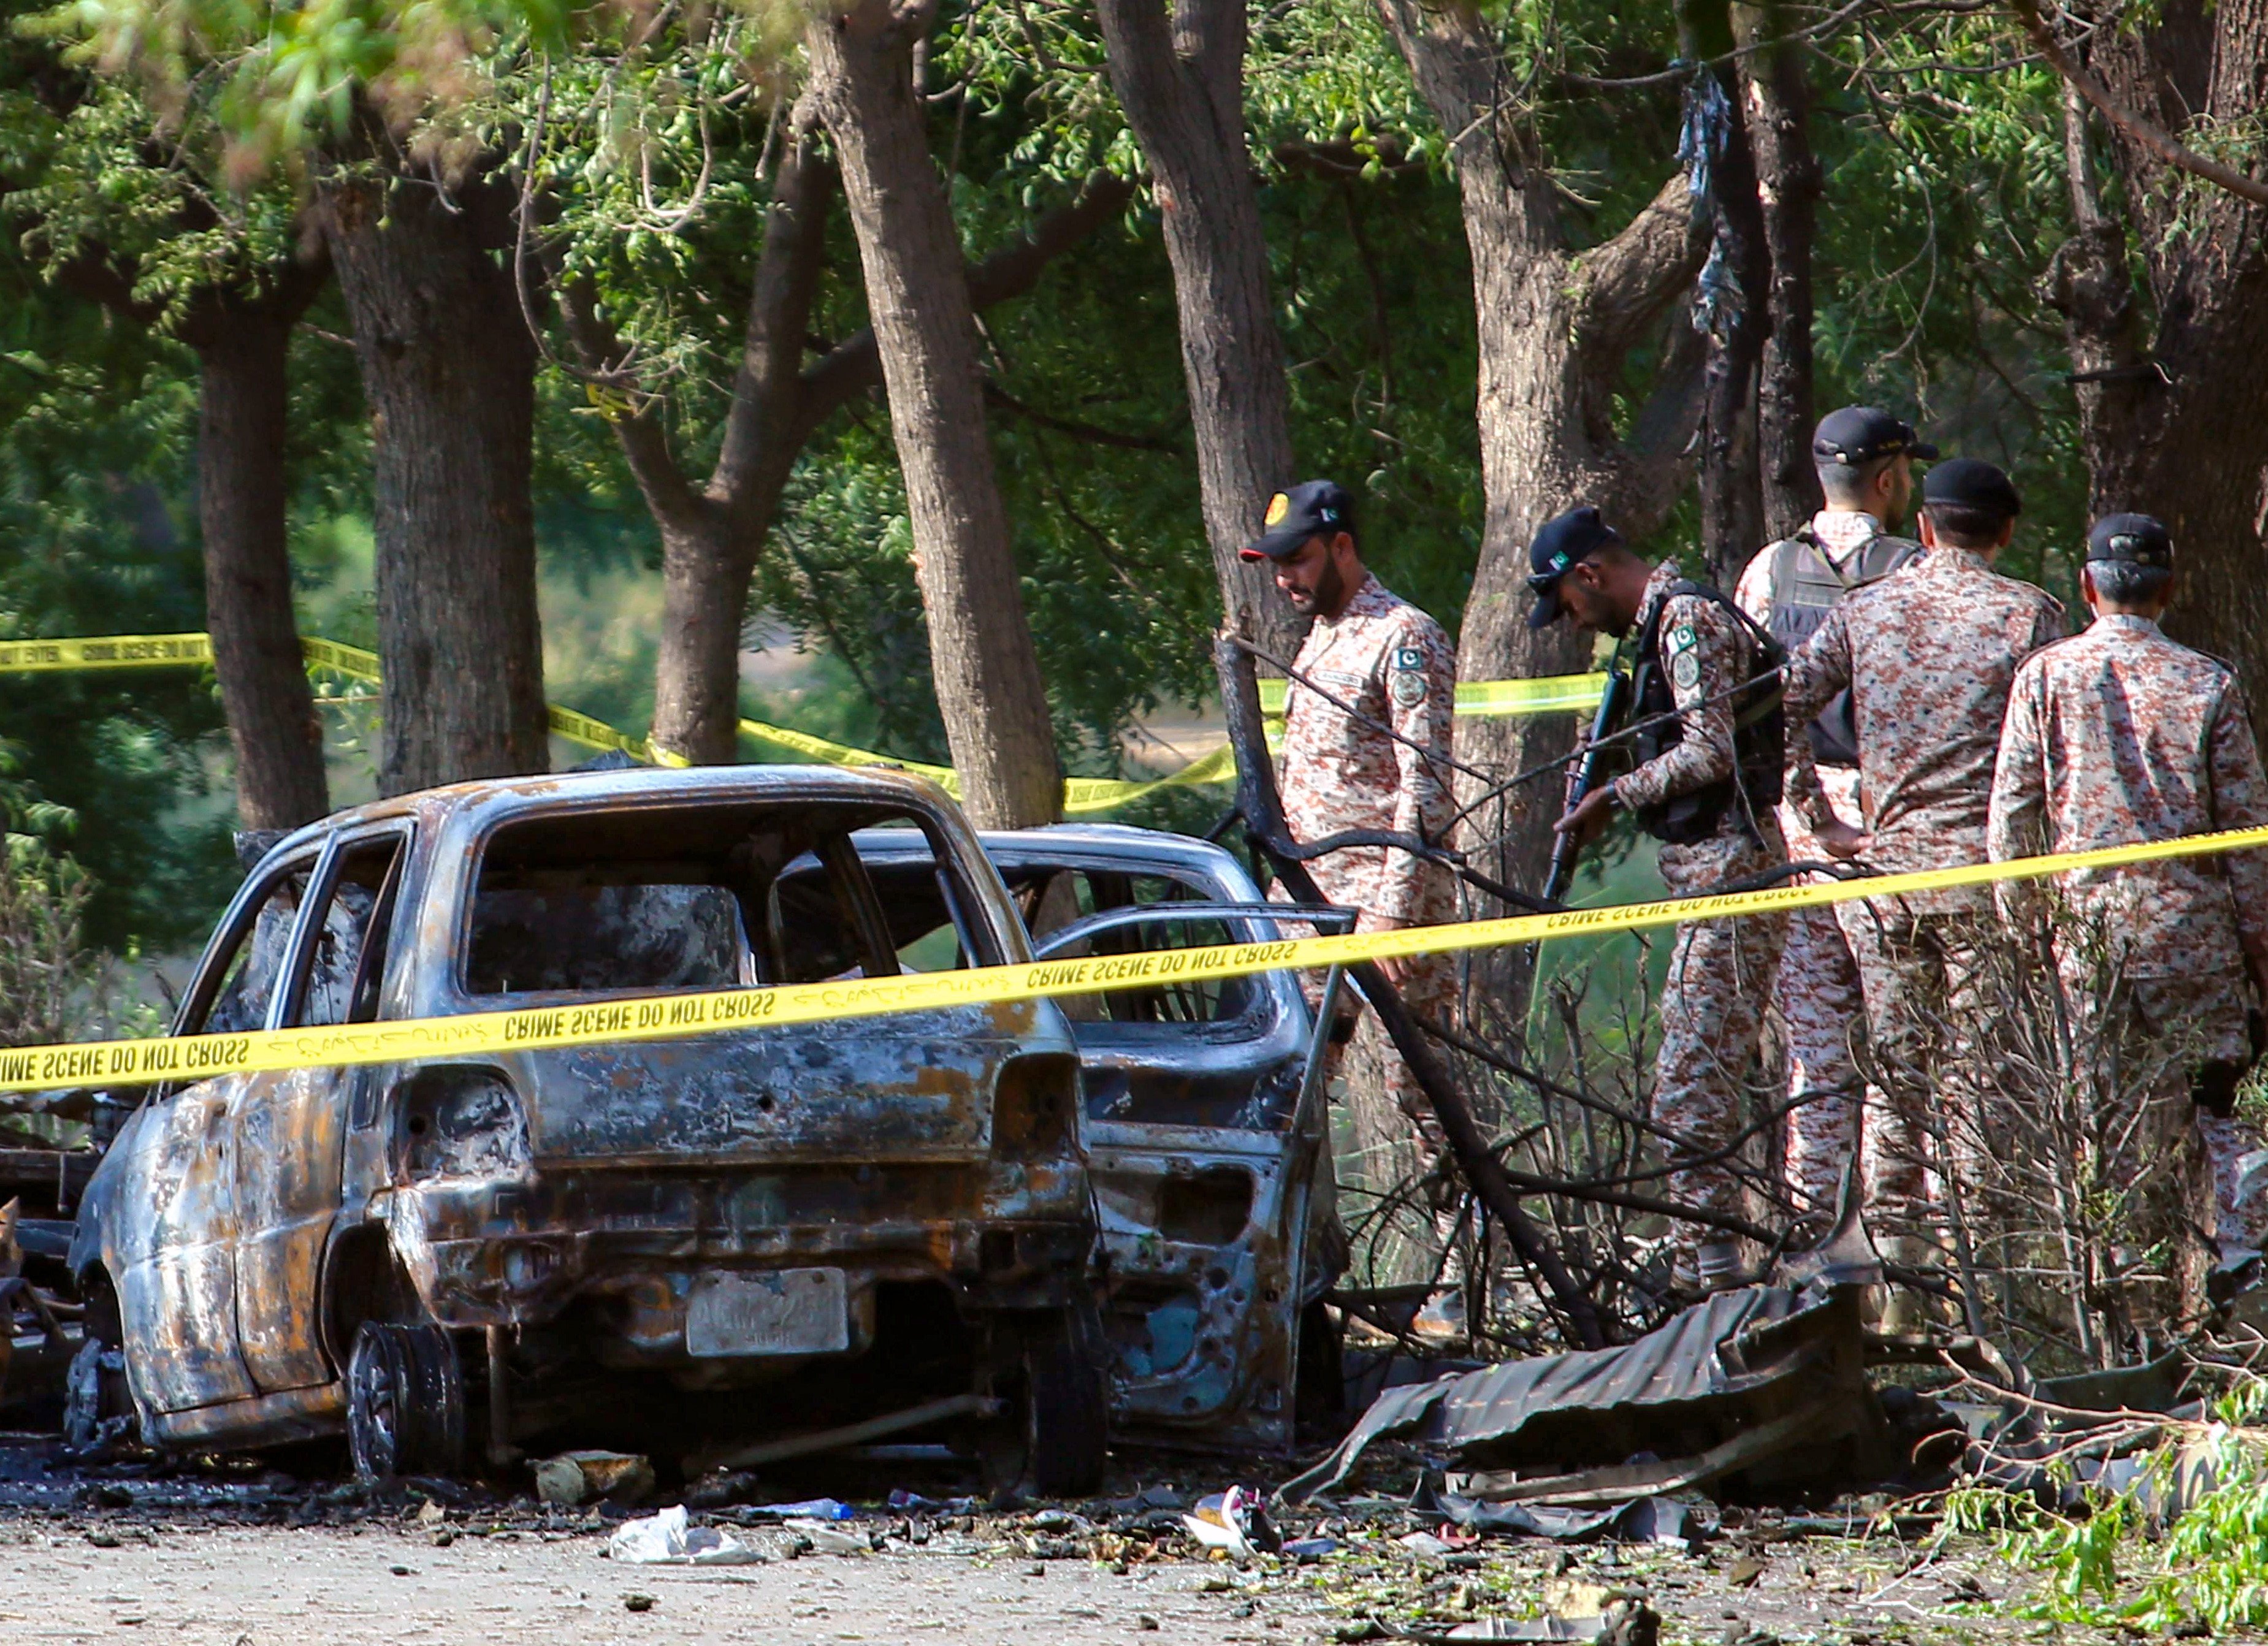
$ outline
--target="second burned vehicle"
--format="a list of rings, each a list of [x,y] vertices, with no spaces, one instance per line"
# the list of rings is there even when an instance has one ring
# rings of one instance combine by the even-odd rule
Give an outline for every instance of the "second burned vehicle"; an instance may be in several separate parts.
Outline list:
[[[992,1475],[1068,1494],[1096,1483],[1109,1427],[1279,1444],[1289,1439],[1300,1310],[1335,1275],[1312,1018],[1289,979],[1258,979],[1182,998],[995,1003],[660,1040],[219,1077],[149,1090],[88,1187],[72,1255],[93,1338],[74,1386],[80,1429],[129,1422],[158,1445],[234,1448],[344,1431],[365,1473],[446,1472],[482,1450],[496,1466],[532,1444],[612,1444],[696,1461],[821,1444],[838,1427],[954,1440],[983,1455]],[[1080,831],[978,840],[939,790],[897,774],[731,768],[461,784],[346,812],[278,842],[246,882],[206,951],[174,1025],[180,1034],[306,1027],[1009,963],[1031,957],[1026,918],[1072,945],[1131,946],[1260,930],[1250,910],[1112,922],[1130,898],[1248,905],[1253,893],[1226,853],[1155,835],[1164,862],[1027,863],[1012,848]]]
[[[1078,1045],[1086,1078],[1080,1128],[1103,1237],[1102,1316],[1110,1347],[1113,1429],[1128,1438],[1246,1451],[1289,1450],[1300,1407],[1320,1416],[1338,1400],[1337,1342],[1321,1301],[1345,1268],[1346,1244],[1336,1214],[1323,1084],[1324,1028],[1339,979],[1324,980],[1325,1012],[1312,1012],[1293,976],[1280,973],[1217,982],[1124,988],[1058,1001]],[[1133,827],[1077,825],[982,834],[983,846],[1011,890],[1042,959],[1258,941],[1348,929],[1351,913],[1312,911],[1295,925],[1285,906],[1268,904],[1236,858],[1204,841]],[[931,861],[919,837],[899,832],[860,842],[896,919],[941,921],[934,901],[924,914],[922,888]]]

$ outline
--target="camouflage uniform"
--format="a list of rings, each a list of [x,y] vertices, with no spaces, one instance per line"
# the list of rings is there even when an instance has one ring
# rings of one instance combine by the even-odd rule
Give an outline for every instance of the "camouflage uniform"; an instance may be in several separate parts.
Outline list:
[[[2189,835],[2268,824],[2268,789],[2238,681],[2225,665],[2167,639],[2154,622],[2137,615],[2103,614],[2080,636],[2031,658],[2016,674],[1992,797],[1989,848],[1994,860]],[[2219,1065],[2226,1082],[2254,1058],[2247,1018],[2255,993],[2246,956],[2268,954],[2268,853],[2242,852],[2066,874],[2057,880],[2062,900],[2083,929],[2104,934],[2108,952],[2082,955],[2068,936],[2057,952],[2066,983],[2099,996],[2103,974],[2124,979],[2136,1027],[2169,1050],[2166,1099],[2177,1134],[2202,1129],[2222,1242],[2258,1246],[2260,1208],[2236,1204],[2237,1160],[2261,1143],[2249,1123],[2199,1110],[2192,1121],[2190,1077],[2200,1066]],[[2004,915],[2020,920],[2039,908],[2038,888],[2013,881],[1999,888]],[[2163,1177],[2168,1161],[2134,1162]]]
[[[1859,752],[1859,803],[1872,841],[1862,861],[1889,873],[1981,861],[1994,763],[2010,683],[2021,660],[2064,634],[2062,606],[2039,588],[1997,575],[1976,552],[1941,545],[1920,562],[1847,598],[1788,665],[1786,710],[1790,725],[1807,725],[1840,690],[1851,690]],[[1872,1061],[1888,1087],[1883,1123],[1869,1140],[1868,1206],[1924,1227],[1939,1222],[1927,1174],[1933,1121],[1962,1139],[1972,1138],[1983,1107],[1974,1068],[1959,1044],[1936,1047],[1929,1019],[1940,1017],[1958,1032],[1988,1009],[1978,995],[1977,952],[1992,906],[1984,888],[1962,887],[1836,905],[1862,985]],[[1789,738],[1788,804],[1815,829],[1827,822],[1830,807],[1807,738]]]
[[[1296,659],[1296,677],[1288,688],[1280,788],[1292,837],[1305,843],[1347,830],[1391,831],[1440,841],[1455,812],[1449,765],[1456,672],[1454,650],[1440,625],[1368,577],[1337,618],[1315,621]],[[1383,1092],[1358,1078],[1349,1092],[1360,1179],[1380,1188],[1430,1170],[1445,1147],[1430,1104],[1371,1012],[1364,1011],[1349,1053],[1357,1069],[1375,1066],[1383,1071]],[[1380,919],[1433,925],[1456,918],[1455,881],[1448,871],[1403,850],[1348,846],[1306,864],[1326,900],[1362,911],[1358,930],[1376,930]],[[1436,954],[1410,960],[1403,998],[1419,1018],[1447,1022],[1456,1001],[1454,959]],[[1349,705],[1371,724],[1326,700],[1323,692]],[[1388,736],[1379,725],[1389,725],[1406,743]]]
[[[1786,939],[1773,990],[1786,1060],[1788,1112],[1784,1143],[1784,1180],[1797,1205],[1820,1212],[1832,1208],[1845,1165],[1861,1146],[1863,1087],[1852,1051],[1852,1032],[1864,1019],[1864,999],[1856,964],[1831,907],[1789,910]],[[1839,569],[1884,533],[1875,517],[1862,511],[1829,511],[1814,516],[1810,535]],[[1759,626],[1771,626],[1775,544],[1753,558],[1736,585],[1735,600]],[[1855,825],[1860,817],[1858,770],[1830,765],[1816,768],[1828,805],[1836,815]],[[1778,812],[1791,862],[1822,862],[1830,857],[1797,809],[1783,802]],[[1802,724],[1790,720],[1788,736],[1804,735]]]
[[[1678,1138],[1681,1155],[1712,1155],[1730,1150],[1742,1128],[1742,1096],[1785,935],[1785,918],[1777,914],[1678,926],[1660,1004],[1661,1040],[1654,1073],[1654,1119]],[[1636,626],[1642,630],[1659,606],[1660,633],[1683,735],[1676,745],[1615,782],[1618,805],[1633,812],[1737,778],[1732,689],[1757,674],[1761,661],[1756,642],[1734,616],[1707,599],[1668,592],[1681,577],[1674,562],[1656,568],[1642,601]],[[1780,828],[1770,805],[1748,805],[1737,795],[1708,839],[1659,848],[1660,871],[1672,896],[1695,895],[1785,861]],[[1672,1199],[1711,1211],[1741,1216],[1744,1210],[1738,1177],[1727,1163],[1714,1162],[1675,1170],[1668,1179]],[[1676,1234],[1683,1248],[1723,1237],[1683,1225]]]

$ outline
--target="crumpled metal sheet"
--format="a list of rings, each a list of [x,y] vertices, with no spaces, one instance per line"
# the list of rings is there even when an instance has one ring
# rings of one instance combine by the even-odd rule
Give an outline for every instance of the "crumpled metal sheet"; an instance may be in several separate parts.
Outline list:
[[[1630,1345],[1516,1361],[1385,1392],[1330,1456],[1281,1488],[1282,1498],[1294,1503],[1339,1483],[1375,1441],[1395,1437],[1454,1453],[1466,1469],[1558,1472],[1616,1466],[1641,1453],[1667,1458],[1702,1452],[1756,1427],[1817,1407],[1819,1431],[1789,1424],[1790,1445],[1808,1443],[1830,1427],[1845,1432],[1876,1415],[1860,1372],[1863,1347],[1854,1288],[1756,1286],[1715,1295]]]
[[[1485,1502],[1446,1492],[1432,1495],[1429,1506],[1452,1523],[1470,1531],[1542,1538],[1562,1542],[1604,1541],[1662,1545],[1689,1553],[1717,1531],[1717,1517],[1701,1506],[1660,1496],[1645,1496],[1602,1509],[1538,1503]]]

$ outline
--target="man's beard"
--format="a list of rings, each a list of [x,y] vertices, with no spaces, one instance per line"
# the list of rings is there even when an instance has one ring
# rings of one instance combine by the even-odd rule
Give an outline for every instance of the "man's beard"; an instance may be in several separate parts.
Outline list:
[[[1336,562],[1327,562],[1313,590],[1303,594],[1294,594],[1291,599],[1295,608],[1303,613],[1336,614],[1344,603],[1344,579]]]

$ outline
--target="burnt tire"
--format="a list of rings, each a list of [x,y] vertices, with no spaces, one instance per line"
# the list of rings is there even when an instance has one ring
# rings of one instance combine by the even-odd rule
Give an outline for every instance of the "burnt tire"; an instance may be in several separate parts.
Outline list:
[[[1083,1497],[1094,1495],[1102,1486],[1107,1461],[1108,1400],[1106,1373],[1099,1358],[1088,1353],[1081,1334],[1066,1319],[1036,1329],[1027,1336],[1024,1351],[1023,1438],[1027,1477],[1035,1492],[1045,1497]]]
[[[347,1431],[355,1474],[364,1481],[382,1481],[405,1475],[450,1475],[460,1471],[464,1457],[465,1402],[460,1369],[453,1340],[437,1326],[365,1321],[357,1330],[348,1367]]]

